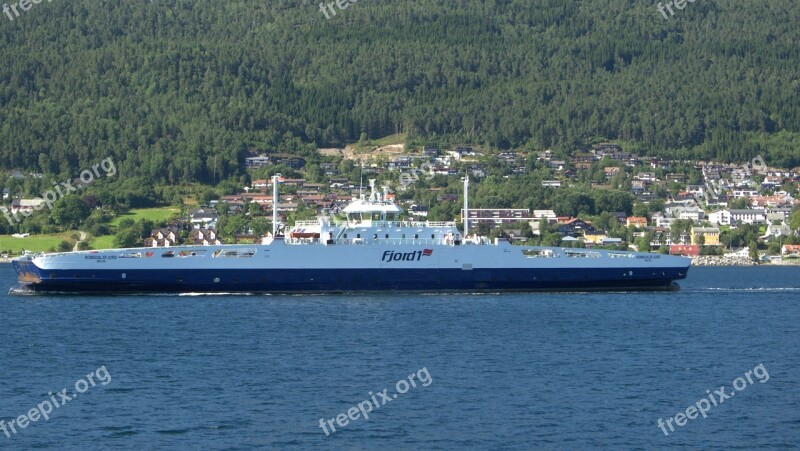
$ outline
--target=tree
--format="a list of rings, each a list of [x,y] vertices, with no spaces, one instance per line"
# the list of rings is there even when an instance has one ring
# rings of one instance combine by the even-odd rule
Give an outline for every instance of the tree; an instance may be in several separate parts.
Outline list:
[[[114,246],[118,248],[127,248],[134,247],[138,244],[140,239],[136,231],[131,228],[120,230],[115,236],[114,241]]]
[[[651,211],[648,205],[643,203],[638,203],[634,205],[633,210],[633,215],[635,216],[644,217],[648,216],[649,212]]]
[[[796,233],[800,232],[800,209],[797,209],[791,213],[789,221],[790,226],[792,230]]]
[[[263,217],[258,217],[250,220],[250,225],[255,235],[261,236],[272,230],[272,226],[271,221],[267,221],[267,219]]]
[[[61,252],[66,252],[70,251],[74,248],[73,247],[71,243],[65,240],[63,240],[59,243],[58,247],[58,251]]]
[[[745,209],[749,208],[749,204],[747,199],[742,197],[733,200],[729,202],[729,208],[732,209]]]
[[[695,243],[699,245],[700,246],[704,246],[705,244],[705,235],[702,233],[696,233],[695,236]]]
[[[749,245],[749,255],[752,260],[757,261],[759,260],[759,256],[757,243],[755,241],[751,241]]]
[[[208,205],[213,200],[219,199],[219,195],[209,188],[206,188],[200,195],[198,200],[201,205]]]
[[[89,208],[83,200],[77,196],[71,195],[60,199],[53,204],[52,215],[54,221],[59,225],[69,228],[76,228],[88,217],[91,212]]]

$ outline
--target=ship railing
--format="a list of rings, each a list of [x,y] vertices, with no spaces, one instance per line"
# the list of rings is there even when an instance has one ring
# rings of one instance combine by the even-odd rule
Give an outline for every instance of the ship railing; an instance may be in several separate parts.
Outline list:
[[[444,241],[440,239],[425,239],[403,238],[382,238],[376,239],[354,238],[350,239],[346,238],[335,240],[336,245],[364,245],[368,244],[377,245],[437,245],[448,244],[452,245],[452,243],[444,243]]]
[[[392,238],[386,239],[385,238],[381,239],[373,240],[376,244],[381,245],[439,245],[443,244],[443,241],[439,239],[424,239],[402,238]]]
[[[453,222],[434,221],[430,221],[425,223],[429,228],[455,228],[456,224]]]
[[[362,238],[343,238],[335,240],[335,244],[340,245],[362,245],[367,244],[367,243],[366,239]]]
[[[316,238],[290,238],[288,237],[284,239],[285,244],[292,245],[304,245],[317,244],[320,240]]]
[[[363,225],[368,222],[370,227],[393,228],[456,228],[456,222],[438,221],[430,221],[426,222],[416,221],[386,221],[366,220],[364,221],[354,221],[347,223],[348,226],[353,227],[358,227]]]
[[[320,225],[319,221],[298,221],[294,223],[294,228],[314,227],[318,227]]]

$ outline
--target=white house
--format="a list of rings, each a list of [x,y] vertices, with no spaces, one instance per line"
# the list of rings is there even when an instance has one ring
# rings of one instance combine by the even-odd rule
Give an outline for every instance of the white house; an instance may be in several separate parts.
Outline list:
[[[684,220],[688,219],[697,222],[705,218],[705,212],[697,206],[691,206],[673,205],[666,208],[668,215],[674,218],[684,219]]]
[[[713,212],[708,215],[709,222],[716,225],[731,225],[731,216],[729,210],[721,210]]]
[[[533,218],[539,220],[543,218],[547,219],[549,221],[556,221],[557,217],[556,213],[552,210],[533,210]]]
[[[40,198],[36,198],[32,199],[13,199],[11,206],[11,213],[14,214],[21,212],[31,212],[34,210],[40,210],[44,208],[45,200]]]
[[[787,237],[793,234],[790,226],[784,223],[776,225],[772,224],[767,225],[767,230],[765,234],[762,238],[768,239],[774,237],[776,238],[781,237]]]
[[[671,224],[676,219],[665,216],[662,212],[657,212],[651,216],[651,222],[655,227],[666,228],[670,228]]]
[[[740,198],[744,197],[747,198],[758,195],[758,191],[756,190],[738,189],[740,190],[733,190],[733,197],[736,198]]]
[[[766,221],[766,214],[764,209],[745,209],[741,210],[730,210],[731,220],[731,224],[737,223],[748,224],[764,224]]]
[[[200,208],[189,213],[191,223],[194,229],[201,229],[199,228],[211,229],[216,228],[216,225],[219,218],[218,214],[213,210],[209,208]]]

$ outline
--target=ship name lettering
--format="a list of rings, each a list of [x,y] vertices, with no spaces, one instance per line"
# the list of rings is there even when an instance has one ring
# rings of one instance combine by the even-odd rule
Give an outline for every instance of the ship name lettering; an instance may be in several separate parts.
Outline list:
[[[419,261],[423,255],[423,251],[416,251],[405,253],[388,250],[383,253],[381,261],[383,262],[400,261]]]

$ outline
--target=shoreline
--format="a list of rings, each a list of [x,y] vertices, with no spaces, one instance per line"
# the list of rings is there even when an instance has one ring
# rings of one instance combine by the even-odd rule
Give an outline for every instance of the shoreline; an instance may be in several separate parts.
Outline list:
[[[713,256],[699,256],[697,257],[692,257],[692,266],[760,266],[764,267],[775,266],[796,266],[800,265],[800,259],[786,260],[778,262],[771,261],[769,262],[756,262],[748,257],[735,257]]]

